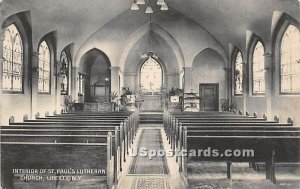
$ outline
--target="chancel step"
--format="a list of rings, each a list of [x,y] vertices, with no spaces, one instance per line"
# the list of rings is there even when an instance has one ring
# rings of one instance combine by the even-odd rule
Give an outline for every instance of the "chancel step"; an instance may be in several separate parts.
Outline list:
[[[140,124],[162,124],[163,122],[162,114],[156,113],[141,113],[140,116]]]

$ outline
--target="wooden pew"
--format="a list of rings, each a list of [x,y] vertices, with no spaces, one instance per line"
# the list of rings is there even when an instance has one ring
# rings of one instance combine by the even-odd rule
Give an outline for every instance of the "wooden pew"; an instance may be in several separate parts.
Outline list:
[[[103,114],[103,116],[107,115],[111,116],[112,115],[121,116],[119,115],[128,116],[136,112],[89,112],[81,111],[77,111],[75,112],[66,113],[60,114],[55,114],[59,116],[60,115],[64,115],[62,116],[69,115],[97,115],[102,116]]]
[[[105,129],[107,130],[99,129],[101,130],[93,129],[78,130],[72,129],[71,130],[65,129],[53,129],[49,128],[35,129],[30,128],[20,129],[13,129],[8,127],[7,129],[1,129],[1,133],[4,134],[42,134],[44,135],[48,133],[48,134],[57,135],[91,135],[95,134],[100,135],[104,135],[110,132],[114,131],[114,129]]]
[[[299,135],[300,129],[300,127],[294,126],[289,126],[285,127],[279,126],[254,126],[250,127],[238,126],[223,127],[223,126],[202,126],[200,127],[186,127],[189,135],[196,135],[201,132],[200,136],[207,135],[214,135],[219,136],[223,135],[228,136],[226,135],[239,136],[237,135],[246,136],[256,135],[263,136],[272,136],[270,135],[279,136],[295,136]],[[183,143],[182,135],[182,131],[183,127],[181,126],[180,126],[177,134],[172,136],[169,136],[170,144],[173,149]]]
[[[119,126],[62,126],[52,125],[42,126],[38,125],[14,126],[1,126],[1,134],[13,135],[11,134],[20,135],[24,134],[29,135],[57,135],[70,136],[91,135],[95,135],[99,136],[103,135],[107,135],[108,132],[113,132],[117,130],[119,131],[120,140],[122,144],[120,144],[120,149],[123,153],[123,157],[124,161],[126,160],[125,156],[128,152],[129,147],[130,147],[134,139],[134,135],[135,131],[131,128],[127,128],[126,124],[122,124],[118,127]]]
[[[102,118],[92,118],[95,116],[99,116],[99,114],[91,115],[90,114],[86,114],[86,120],[62,119],[64,120],[48,119],[42,119],[38,118],[35,120],[25,120],[25,122],[18,122],[10,121],[10,125],[16,126],[21,125],[37,125],[42,126],[40,125],[46,126],[50,125],[67,126],[82,126],[86,125],[93,126],[113,126],[120,123],[123,119],[117,120],[105,120],[107,119],[102,120]],[[132,113],[126,113],[123,115],[129,115],[129,117],[124,120],[124,128],[126,132],[130,134],[128,138],[131,142],[129,143],[131,144],[135,134],[137,132],[139,121],[139,114],[136,112]],[[70,117],[75,117],[78,115],[72,115],[71,113]],[[114,114],[117,116],[120,114]]]
[[[41,119],[48,119],[52,118],[59,119],[87,119],[91,118],[96,119],[125,119],[131,116],[137,114],[135,113],[128,115],[118,114],[114,114],[100,115],[94,114],[96,115],[90,114],[72,114],[68,115],[63,114],[50,116],[49,115],[44,117],[45,118],[38,117]]]
[[[166,130],[172,148],[182,149],[184,147],[190,147],[190,142],[197,146],[198,143],[208,144],[212,141],[206,142],[206,137],[215,137],[215,139],[226,138],[227,141],[219,141],[215,142],[220,146],[224,143],[226,143],[228,149],[233,148],[231,145],[232,141],[228,140],[229,139],[237,137],[243,140],[246,138],[252,137],[252,139],[256,137],[258,141],[262,141],[260,145],[270,144],[264,141],[272,141],[275,137],[275,143],[279,145],[276,140],[286,139],[294,137],[295,140],[293,144],[297,146],[294,150],[299,149],[299,144],[300,127],[293,126],[293,120],[289,117],[287,123],[278,123],[279,119],[275,116],[273,121],[266,121],[267,117],[265,116],[261,119],[256,118],[256,113],[253,117],[243,116],[221,115],[206,114],[206,115],[195,114],[181,115],[171,115],[165,114],[164,119],[165,130]],[[270,168],[270,161],[267,164],[267,178],[271,179],[274,182],[276,182],[275,174],[269,172],[275,168]],[[185,132],[185,137],[191,138],[195,138],[199,137],[204,139],[200,141],[190,141],[186,146],[182,132]],[[291,160],[285,161],[284,157],[281,161],[286,162],[290,161],[294,162],[297,156],[299,162],[299,153],[294,156],[291,150]],[[285,147],[280,146],[280,150],[284,151]],[[259,158],[257,159],[252,159],[253,162],[258,162]],[[184,159],[179,158],[179,162],[183,162]],[[238,141],[237,144],[244,142],[242,141]],[[228,171],[230,174],[230,166]],[[182,128],[184,125],[185,131]],[[181,167],[181,170],[186,168]],[[264,150],[260,151],[264,153]],[[274,155],[276,152],[274,149]],[[227,164],[231,166],[231,163]],[[283,144],[288,144],[288,142]]]
[[[68,120],[60,121],[60,120],[44,121],[34,120],[36,121],[29,120],[31,121],[19,122],[14,122],[9,124],[12,125],[36,125],[34,124],[43,125],[62,125],[100,125],[98,126],[104,125],[102,126],[109,125],[117,125],[124,121],[107,122],[88,121],[71,121],[73,120],[67,121]]]
[[[208,126],[215,126],[213,127],[222,126],[230,127],[233,126],[248,126],[246,127],[253,126],[292,126],[294,121],[290,118],[288,118],[287,123],[279,123],[279,120],[277,116],[274,116],[274,121],[267,121],[267,118],[265,114],[262,118],[256,118],[256,112],[252,118],[248,116],[237,116],[239,117],[233,116],[232,118],[232,114],[224,112],[218,114],[216,113],[211,114],[210,112],[206,113],[206,112],[187,114],[188,113],[182,114],[184,115],[179,114],[175,116],[167,112],[164,112],[164,125],[166,132],[169,136],[173,132],[177,132],[179,129],[179,122],[181,122],[183,126],[187,126],[189,128],[193,127]],[[204,115],[204,117],[195,117],[195,115]],[[187,118],[183,116],[193,116]],[[224,117],[215,117],[219,115]],[[180,116],[184,117],[183,119]],[[209,115],[208,117],[205,115]]]
[[[125,120],[121,119],[122,120],[105,120],[99,119],[101,120],[95,120],[91,118],[92,119],[85,120],[75,119],[71,120],[65,119],[64,120],[58,119],[44,119],[28,120],[23,121],[26,122],[30,122],[28,123],[37,122],[39,123],[44,122],[51,122],[64,123],[68,122],[66,123],[77,123],[75,122],[84,123],[88,123],[86,124],[93,123],[119,123]],[[17,123],[16,121],[15,123]]]
[[[236,126],[237,127],[243,127],[247,128],[252,127],[263,127],[261,128],[268,127],[285,127],[292,126],[293,122],[287,123],[277,123],[277,120],[273,121],[255,122],[229,122],[231,121],[225,122],[214,122],[210,120],[206,122],[193,122],[191,123],[187,121],[185,122],[181,122],[179,123],[177,119],[171,116],[171,120],[167,122],[165,122],[164,126],[167,136],[167,137],[173,149],[176,142],[179,135],[180,130],[180,126],[184,126],[188,128],[188,129],[192,129],[196,130],[200,127],[216,127],[214,128],[219,127],[218,129],[227,128]]]
[[[67,144],[76,142],[77,143],[85,143],[89,144],[90,143],[103,142],[105,134],[109,133],[114,130],[103,130],[103,128],[96,130],[92,128],[83,130],[73,129],[67,129],[65,128],[61,129],[53,128],[55,129],[47,128],[40,129],[34,128],[29,129],[27,128],[23,129],[11,127],[12,126],[2,127],[2,140],[4,142],[43,142],[62,143]],[[115,146],[114,153],[117,154],[117,159],[114,160],[114,165],[117,165],[114,170],[115,176],[114,182],[117,182],[118,175],[122,169],[122,165],[126,160],[125,156],[129,150],[126,144],[128,144],[127,140],[130,139],[124,131],[124,127],[121,125],[120,127],[116,127],[114,133],[116,134],[111,136],[114,138],[114,142],[111,143]],[[15,128],[13,129],[3,129],[4,128]]]
[[[245,130],[191,130],[187,129],[187,132],[188,136],[300,136],[300,129],[295,131],[285,131],[279,130],[275,131],[271,130],[268,131],[264,130],[255,130],[251,129]]]
[[[236,118],[229,117],[231,118],[225,117],[223,118],[175,118],[180,122],[198,123],[205,122],[215,123],[224,122],[256,122],[261,123],[267,121],[263,118],[242,118],[234,117]],[[278,122],[274,120],[275,121],[268,121],[271,122]]]
[[[42,125],[35,124],[37,125],[24,125],[6,126],[2,126],[1,128],[2,134],[40,134],[45,135],[47,134],[56,135],[104,135],[108,133],[109,132],[113,132],[117,126],[76,126],[70,125],[66,126],[56,125]],[[119,140],[124,141],[124,147],[127,153],[128,149],[131,145],[134,139],[134,135],[136,131],[132,128],[128,127],[125,123],[122,127],[118,127],[121,133],[120,134],[122,138]]]
[[[121,121],[127,119],[125,118],[129,118],[127,116],[125,117],[118,117],[120,116],[116,117],[90,117],[86,116],[82,117],[83,116],[78,117],[73,116],[67,117],[56,117],[52,116],[54,117],[44,117],[36,119],[38,120],[92,120],[90,119],[97,120],[117,120]]]
[[[102,143],[68,143],[42,142],[25,142],[23,141],[19,142],[1,141],[1,161],[6,163],[2,163],[2,183],[5,188],[13,188],[14,176],[12,170],[15,169],[56,169],[89,169],[106,170],[105,174],[95,174],[100,180],[104,180],[108,188],[112,188],[114,177],[114,162],[115,156],[112,144],[112,136],[110,132],[106,137],[106,141]],[[53,181],[51,185],[43,185],[43,188],[55,188],[60,183]],[[19,175],[24,176],[24,173]],[[58,175],[54,173],[53,176]],[[23,185],[26,185],[25,181]]]
[[[189,151],[195,149],[208,149],[217,150],[221,155],[212,156],[208,155],[207,156],[203,155],[196,157],[189,157],[190,160],[199,161],[221,161],[228,162],[228,178],[231,178],[231,162],[266,162],[266,178],[271,180],[274,183],[276,183],[275,170],[275,163],[282,162],[300,162],[300,154],[299,150],[300,146],[300,135],[294,136],[235,136],[231,135],[225,136],[190,136],[185,128],[183,132],[183,144],[182,149]],[[254,156],[227,156],[222,153],[229,149],[238,149],[240,153],[242,149],[243,150],[254,150]],[[184,158],[179,161],[182,162],[182,167],[181,169],[186,175],[187,157],[182,157]]]
[[[115,127],[121,125],[118,123],[95,123],[91,122],[87,124],[88,123],[82,122],[67,122],[63,123],[59,122],[25,122],[23,123],[10,123],[11,126],[8,131],[6,127],[6,132],[10,132],[11,134],[12,130],[10,129],[23,129],[20,131],[29,133],[27,132],[37,132],[37,130],[36,131],[28,130],[23,130],[25,129],[49,129],[43,131],[44,133],[48,132],[55,133],[61,133],[65,134],[67,133],[71,133],[71,131],[66,131],[72,129],[72,133],[75,134],[82,133],[89,134],[89,133],[93,134],[93,132],[97,132],[99,133],[102,129],[102,131],[107,130],[109,131]],[[131,120],[126,120],[123,125],[123,130],[122,135],[125,141],[124,141],[127,147],[131,146],[138,128],[138,123],[139,123],[138,119],[132,120],[134,119],[129,119]],[[55,130],[49,130],[51,129],[57,129]]]
[[[129,117],[123,116],[127,119],[124,120],[117,116],[117,121],[113,122],[112,118],[108,118],[107,116],[99,117],[97,114],[96,117],[88,115],[84,115],[86,120],[77,120],[76,115],[69,115],[65,118],[64,116],[62,120],[54,118],[49,118],[41,119],[37,114],[37,120],[28,120],[28,115],[23,117],[26,118],[26,122],[17,123],[13,122],[13,116],[10,122],[10,126],[2,126],[1,130],[4,141],[10,143],[18,141],[27,142],[32,142],[33,137],[35,142],[61,143],[68,144],[74,142],[79,143],[83,142],[88,144],[103,141],[103,137],[110,132],[115,131],[116,135],[112,135],[115,139],[116,148],[115,149],[115,154],[120,154],[119,158],[112,163],[119,166],[121,172],[122,167],[122,162],[126,160],[125,156],[127,155],[129,146],[133,143],[135,133],[138,127],[139,117],[137,113],[133,113]],[[114,182],[117,182],[118,171],[114,171]],[[119,125],[122,120],[123,122]]]
[[[227,112],[229,111],[220,112],[212,111],[208,111],[206,112],[172,112],[173,115],[185,115],[183,116],[187,115],[187,116],[191,115],[195,116],[196,115],[239,115],[233,112]]]
[[[234,117],[243,118],[256,118],[256,116],[252,115],[254,116],[249,116],[236,114],[230,113],[222,113],[220,112],[212,114],[208,114],[204,112],[199,112],[201,113],[190,113],[180,114],[172,113],[173,116],[179,118],[204,118],[208,117],[207,118],[211,117],[220,118],[227,117],[231,117],[236,118]]]
[[[36,134],[1,134],[1,141],[4,142],[37,142],[58,143],[106,143],[107,139],[107,135],[67,135],[59,134],[61,135],[45,134],[40,134],[34,133]],[[111,136],[114,138],[114,135]]]

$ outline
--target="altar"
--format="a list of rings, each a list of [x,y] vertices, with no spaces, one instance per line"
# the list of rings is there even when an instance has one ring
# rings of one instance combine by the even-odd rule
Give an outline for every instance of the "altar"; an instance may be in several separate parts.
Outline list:
[[[142,98],[142,103],[140,109],[142,111],[163,111],[163,106],[164,108],[163,103],[162,96],[160,95],[143,95]]]

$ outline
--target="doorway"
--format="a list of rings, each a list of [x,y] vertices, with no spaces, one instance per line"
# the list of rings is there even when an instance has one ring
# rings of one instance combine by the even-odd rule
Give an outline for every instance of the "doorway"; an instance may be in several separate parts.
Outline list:
[[[199,84],[200,105],[200,111],[219,111],[219,84]]]

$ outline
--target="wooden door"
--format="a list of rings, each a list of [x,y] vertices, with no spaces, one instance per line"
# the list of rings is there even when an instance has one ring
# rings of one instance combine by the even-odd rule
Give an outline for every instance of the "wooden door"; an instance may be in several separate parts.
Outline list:
[[[219,111],[219,84],[201,84],[199,85],[200,103],[200,111]]]

